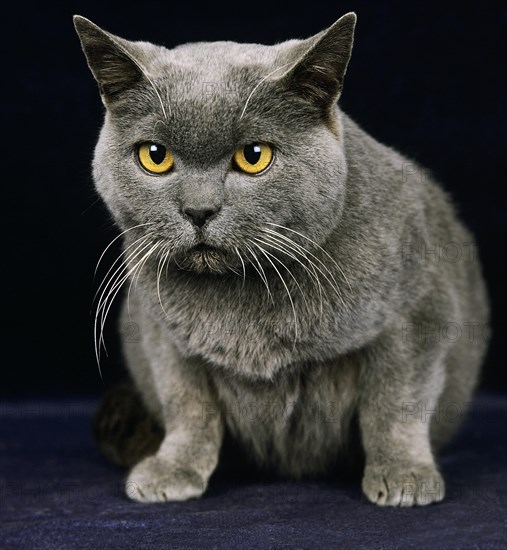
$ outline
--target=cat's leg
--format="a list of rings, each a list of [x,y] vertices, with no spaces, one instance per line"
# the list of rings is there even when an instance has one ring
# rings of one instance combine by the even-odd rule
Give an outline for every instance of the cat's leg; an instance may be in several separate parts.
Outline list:
[[[223,426],[214,397],[205,374],[198,366],[181,360],[176,366],[172,359],[159,357],[156,368],[160,377],[160,389],[159,393],[162,405],[165,436],[156,454],[145,458],[131,469],[126,485],[127,495],[134,500],[145,502],[179,501],[201,496],[205,490],[209,479],[217,464],[223,435]]]
[[[129,369],[135,374],[135,366],[132,362],[132,357],[138,357],[142,349],[144,354],[143,369],[148,364],[151,372],[149,389],[142,391],[144,402],[155,392],[158,404],[147,403],[148,407],[157,412],[158,420],[166,433],[156,453],[142,460],[132,468],[126,482],[126,492],[130,498],[142,502],[179,501],[201,496],[205,490],[209,479],[217,464],[223,436],[223,423],[206,369],[200,361],[189,361],[181,357],[168,339],[166,333],[144,319],[141,324],[140,342],[123,345],[128,353],[128,347],[135,346],[135,354],[130,354]],[[137,387],[143,386],[142,376],[134,376]]]
[[[362,485],[364,493],[373,502],[380,505],[401,506],[423,505],[442,500],[445,492],[444,482],[435,464],[430,441],[431,411],[435,410],[445,382],[445,359],[446,351],[437,344],[422,347],[415,342],[404,339],[401,326],[381,336],[364,354],[360,368],[359,395],[359,418],[362,441],[366,457],[365,470]]]

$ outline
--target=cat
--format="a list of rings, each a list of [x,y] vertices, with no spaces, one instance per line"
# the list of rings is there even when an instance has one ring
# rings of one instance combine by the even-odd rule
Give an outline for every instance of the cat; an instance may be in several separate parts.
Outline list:
[[[476,252],[474,238],[461,223],[447,194],[422,167],[369,136],[337,107],[353,45],[356,14],[348,13],[317,35],[269,46],[229,42],[193,43],[169,49],[146,42],[133,42],[111,35],[80,15],[73,18],[90,70],[98,83],[106,114],[93,159],[95,186],[122,233],[124,262],[113,265],[113,275],[101,289],[96,326],[100,333],[111,302],[125,282],[131,283],[120,318],[124,357],[135,388],[114,390],[98,413],[97,429],[107,455],[118,463],[131,466],[125,486],[129,498],[142,502],[179,501],[202,496],[218,461],[224,434],[231,434],[255,463],[279,475],[297,478],[328,473],[358,440],[363,458],[362,490],[371,503],[392,506],[424,505],[442,500],[446,490],[434,456],[457,428],[456,415],[444,414],[450,407],[462,407],[471,400],[487,345],[486,338],[466,337],[466,328],[486,326],[489,316],[488,299]],[[463,252],[458,261],[448,250],[451,244]],[[137,338],[128,338],[126,327],[135,327]],[[459,338],[449,336],[449,329],[462,330]]]

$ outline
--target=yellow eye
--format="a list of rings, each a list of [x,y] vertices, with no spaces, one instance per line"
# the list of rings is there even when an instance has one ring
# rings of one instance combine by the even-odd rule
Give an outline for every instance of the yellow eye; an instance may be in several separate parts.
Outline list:
[[[141,164],[148,172],[155,174],[162,174],[168,172],[173,167],[174,161],[174,157],[164,146],[154,143],[148,142],[140,145],[138,149],[138,157]]]
[[[271,163],[273,156],[273,151],[271,147],[264,143],[252,143],[241,147],[234,154],[233,158],[235,166],[240,170],[248,174],[258,174],[267,168]]]

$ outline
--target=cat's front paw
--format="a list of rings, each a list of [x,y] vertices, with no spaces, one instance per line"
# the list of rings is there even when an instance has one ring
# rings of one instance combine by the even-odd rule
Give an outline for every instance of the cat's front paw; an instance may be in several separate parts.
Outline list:
[[[182,501],[192,498],[200,497],[205,491],[207,483],[197,472],[187,465],[171,463],[155,455],[144,459],[131,470],[126,483],[126,492],[128,497],[139,502],[161,502]]]
[[[442,477],[433,465],[419,464],[398,464],[394,462],[390,464],[375,464],[367,465],[365,471],[362,483],[363,490],[370,501],[382,506],[403,506],[408,507],[416,505],[425,505],[443,500],[445,492],[445,485]]]

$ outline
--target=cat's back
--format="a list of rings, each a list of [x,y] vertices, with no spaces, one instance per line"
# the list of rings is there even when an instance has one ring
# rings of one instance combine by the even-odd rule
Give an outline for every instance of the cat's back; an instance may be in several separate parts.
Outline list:
[[[339,239],[345,249],[354,246],[357,266],[367,265],[367,257],[380,265],[388,255],[393,272],[392,284],[401,284],[403,299],[413,297],[412,308],[421,299],[442,300],[442,316],[463,321],[472,318],[483,324],[487,322],[489,313],[487,295],[477,251],[476,242],[472,234],[461,220],[455,204],[444,188],[424,166],[378,141],[366,132],[347,115],[342,114],[343,136],[348,168],[347,203],[343,225],[348,237]],[[354,245],[363,242],[363,246]]]

